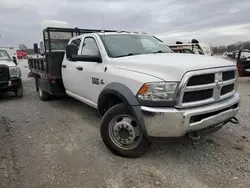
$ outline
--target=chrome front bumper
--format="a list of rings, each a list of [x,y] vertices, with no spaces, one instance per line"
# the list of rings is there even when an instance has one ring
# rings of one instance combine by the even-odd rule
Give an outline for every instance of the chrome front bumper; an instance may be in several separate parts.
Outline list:
[[[154,107],[148,107],[142,106],[141,109],[143,113],[144,120],[148,136],[157,137],[179,137],[184,135],[188,132],[198,131],[204,129],[214,126],[218,125],[231,119],[238,113],[239,109],[240,98],[237,92],[233,97],[219,102],[208,105],[192,108],[183,109]]]

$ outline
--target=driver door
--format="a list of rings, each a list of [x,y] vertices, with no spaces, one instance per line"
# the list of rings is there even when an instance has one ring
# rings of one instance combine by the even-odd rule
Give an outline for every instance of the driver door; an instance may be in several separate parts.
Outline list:
[[[100,93],[104,87],[105,85],[103,78],[105,73],[105,67],[104,62],[99,63],[97,62],[85,61],[83,62],[79,61],[75,63],[77,67],[81,68],[81,70],[77,70],[77,74],[76,72],[77,77],[76,84],[77,84],[79,88],[79,92],[83,101],[91,106],[96,107],[97,107],[97,100]],[[97,56],[95,55],[101,56],[101,54],[98,42],[95,38],[94,36],[89,35],[84,38],[78,53],[80,54],[78,55],[86,55],[84,56],[93,55]]]
[[[79,95],[78,89],[78,85],[76,85],[77,79],[78,79],[76,74],[78,73],[77,68],[76,70],[78,62],[70,61],[67,59],[66,55],[64,55],[64,59],[62,63],[62,67],[61,69],[63,81],[64,86],[66,90],[67,94],[73,97],[75,97],[78,95]],[[68,44],[73,44],[77,46],[79,51],[80,44],[81,42],[81,38],[76,38],[69,42],[71,43]],[[78,53],[79,55],[79,52]]]

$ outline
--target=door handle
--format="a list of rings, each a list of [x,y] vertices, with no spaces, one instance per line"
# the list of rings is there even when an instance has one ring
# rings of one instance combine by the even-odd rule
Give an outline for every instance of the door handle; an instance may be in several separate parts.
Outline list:
[[[76,67],[77,70],[82,71],[83,69],[83,67]]]
[[[66,68],[66,65],[62,65],[62,68]]]

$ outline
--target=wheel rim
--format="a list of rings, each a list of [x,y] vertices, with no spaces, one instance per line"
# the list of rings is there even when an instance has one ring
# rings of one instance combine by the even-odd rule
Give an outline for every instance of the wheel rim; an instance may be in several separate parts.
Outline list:
[[[122,149],[130,150],[136,148],[141,142],[142,138],[142,134],[140,128],[140,127],[137,122],[133,117],[126,115],[121,115],[114,117],[111,121],[109,125],[109,134],[112,141],[115,145]]]

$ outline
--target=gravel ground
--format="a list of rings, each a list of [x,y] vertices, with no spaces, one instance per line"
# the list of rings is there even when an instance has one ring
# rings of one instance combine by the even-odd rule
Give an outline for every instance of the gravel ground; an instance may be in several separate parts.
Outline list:
[[[238,116],[240,125],[228,124],[219,131],[200,140],[195,142],[185,139],[167,140],[163,143],[153,144],[149,151],[143,157],[136,159],[122,158],[114,155],[104,146],[99,133],[100,118],[95,110],[71,98],[66,98],[45,102],[40,101],[35,91],[34,83],[32,79],[24,81],[24,98],[16,99],[12,93],[0,95],[0,188],[7,188],[15,187],[20,188],[57,188],[61,187],[86,188],[137,188],[141,187],[146,188],[160,187],[165,188],[175,188],[240,187],[250,187],[250,128],[249,123],[250,107],[250,79],[239,79],[239,90],[242,99],[240,112]]]

